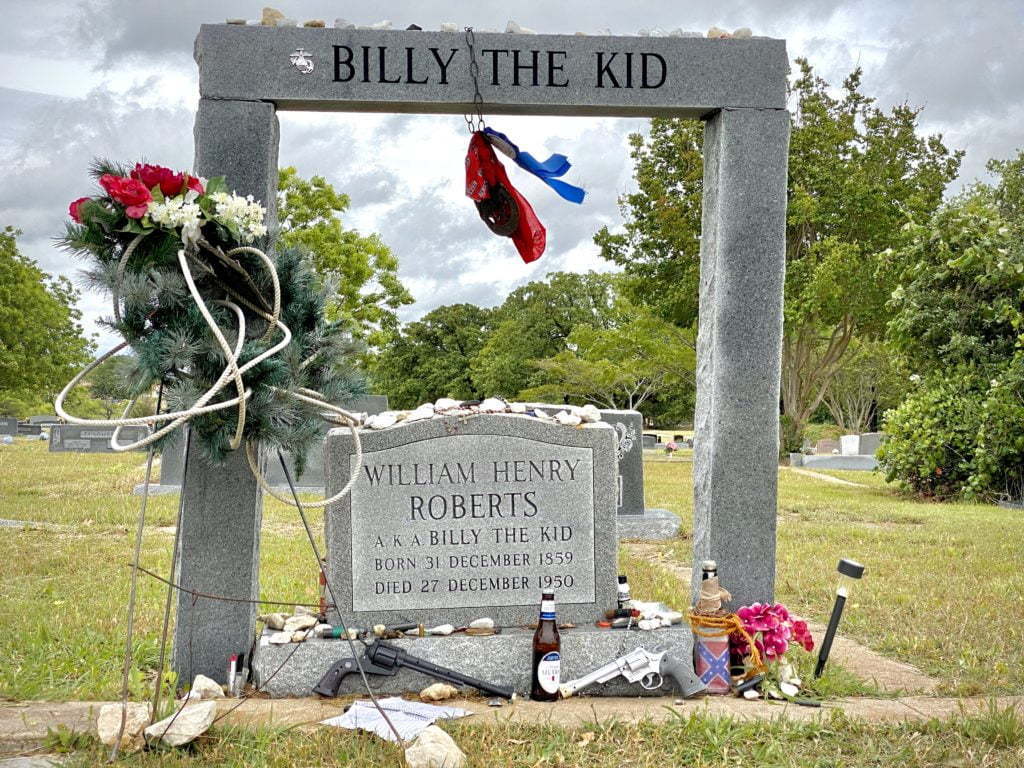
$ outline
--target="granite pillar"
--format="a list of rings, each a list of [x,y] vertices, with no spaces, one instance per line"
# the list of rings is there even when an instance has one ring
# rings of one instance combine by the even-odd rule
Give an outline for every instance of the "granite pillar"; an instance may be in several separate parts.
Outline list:
[[[698,574],[701,560],[715,559],[722,583],[733,593],[733,607],[772,599],[774,590],[782,307],[785,261],[785,230],[789,113],[783,109],[725,109],[706,119],[705,133],[697,387],[694,464],[694,568]]]
[[[193,440],[182,487],[183,512],[177,578],[183,586],[205,592],[250,599],[258,598],[259,534],[262,512],[262,495],[242,450],[235,451],[221,464],[210,463]],[[273,104],[255,101],[230,101],[200,98],[195,124],[195,172],[206,177],[225,175],[229,189],[258,198],[267,208],[267,223],[272,228],[276,222],[276,190],[279,126]],[[229,655],[250,650],[256,615],[256,605],[197,599],[179,592],[175,626],[173,663],[182,684],[188,684],[198,672],[225,683]]]

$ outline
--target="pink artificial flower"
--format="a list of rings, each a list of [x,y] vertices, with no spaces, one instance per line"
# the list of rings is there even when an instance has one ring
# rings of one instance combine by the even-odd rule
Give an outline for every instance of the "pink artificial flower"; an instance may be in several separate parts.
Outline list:
[[[152,195],[143,182],[137,179],[115,176],[111,174],[104,174],[99,178],[99,183],[113,200],[125,207],[125,213],[128,217],[138,219],[145,215],[148,209],[148,204],[152,199]]]
[[[808,652],[812,651],[814,646],[814,641],[806,623],[800,619],[793,622],[793,632],[795,642],[800,645]]]
[[[189,174],[185,174],[187,188],[201,195],[204,193],[204,187],[201,180],[197,177]]]
[[[81,197],[71,202],[68,211],[69,215],[75,222],[80,223],[82,222],[81,213],[81,205],[92,198],[86,197]]]
[[[749,606],[742,607],[736,612],[746,631],[753,637],[755,645],[764,659],[768,661],[776,660],[784,655],[792,641],[809,650],[813,647],[813,642],[805,622],[794,619],[786,607],[781,604],[756,603]],[[734,649],[743,655],[750,654],[748,646],[742,635],[733,634],[731,640]]]

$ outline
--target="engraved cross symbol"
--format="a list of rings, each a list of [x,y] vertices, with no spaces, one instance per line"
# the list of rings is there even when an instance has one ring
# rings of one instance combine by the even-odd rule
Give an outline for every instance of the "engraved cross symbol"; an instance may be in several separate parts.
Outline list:
[[[314,72],[314,63],[312,60],[311,55],[302,48],[298,48],[290,54],[290,62],[303,74],[308,74]]]

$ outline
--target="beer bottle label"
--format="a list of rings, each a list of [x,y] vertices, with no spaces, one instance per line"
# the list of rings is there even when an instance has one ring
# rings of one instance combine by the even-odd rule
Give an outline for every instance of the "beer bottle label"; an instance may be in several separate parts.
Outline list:
[[[554,620],[556,617],[556,610],[554,601],[543,600],[541,604],[540,615],[540,619],[543,620],[547,619]]]
[[[549,693],[557,693],[560,683],[560,653],[555,651],[545,654],[538,663],[537,672],[537,677],[541,687],[545,691]]]

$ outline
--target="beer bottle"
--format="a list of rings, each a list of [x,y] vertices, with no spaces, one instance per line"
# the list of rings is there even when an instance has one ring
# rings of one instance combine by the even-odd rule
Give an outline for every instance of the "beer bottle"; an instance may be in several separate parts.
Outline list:
[[[553,592],[543,592],[542,597],[539,623],[533,639],[533,665],[531,699],[541,701],[557,701],[560,681],[560,637],[557,626]]]

